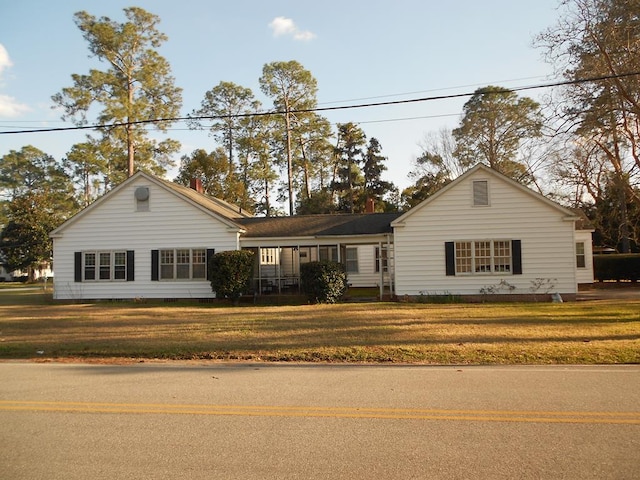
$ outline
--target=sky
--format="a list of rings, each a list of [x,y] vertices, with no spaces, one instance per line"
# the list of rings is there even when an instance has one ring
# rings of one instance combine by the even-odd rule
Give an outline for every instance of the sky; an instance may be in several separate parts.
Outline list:
[[[541,50],[533,47],[533,37],[558,21],[558,0],[341,0],[306,1],[302,0],[183,0],[179,2],[163,0],[56,0],[0,0],[0,133],[26,129],[73,126],[60,120],[61,112],[53,108],[51,96],[72,85],[71,74],[87,74],[91,68],[104,69],[107,65],[89,57],[88,46],[72,18],[81,9],[97,17],[105,16],[124,23],[124,7],[138,6],[160,17],[159,29],[169,37],[158,51],[170,64],[176,85],[183,89],[182,117],[199,108],[206,92],[224,80],[250,88],[266,109],[273,105],[260,91],[258,81],[265,63],[297,60],[318,80],[318,107],[345,106],[471,93],[482,86],[495,85],[511,88],[542,84],[555,79],[553,67],[543,61]],[[367,136],[379,139],[388,170],[383,176],[402,189],[412,183],[408,175],[427,134],[458,126],[466,97],[323,112],[331,123],[357,122]],[[0,135],[0,157],[30,144],[61,160],[75,143],[83,142],[87,132],[69,131]],[[207,132],[188,130],[185,124],[176,123],[167,135],[183,144],[176,160],[200,147],[210,151],[215,144]],[[533,89],[520,93],[540,101],[545,89]],[[170,180],[178,174],[176,168],[166,174]]]

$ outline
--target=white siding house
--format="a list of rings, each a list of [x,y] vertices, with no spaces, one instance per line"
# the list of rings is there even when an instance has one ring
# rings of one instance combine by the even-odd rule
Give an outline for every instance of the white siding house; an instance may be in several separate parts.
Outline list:
[[[576,230],[575,236],[576,248],[576,278],[578,285],[583,285],[587,286],[593,284],[594,280],[593,249],[592,235],[593,229],[585,229],[583,230]]]
[[[575,220],[579,219],[570,211],[480,163],[438,192],[393,222],[394,234],[396,296],[442,295],[479,296],[486,294],[506,294],[528,296],[550,293],[560,293],[564,298],[573,299],[577,293]]]
[[[591,230],[585,227],[575,231],[579,216],[484,165],[477,165],[407,213],[380,213],[257,218],[225,202],[203,195],[197,182],[189,188],[138,172],[52,232],[55,280],[55,300],[156,298],[161,299],[214,298],[206,273],[208,260],[215,252],[248,248],[256,253],[252,293],[299,293],[301,264],[318,260],[332,260],[344,263],[351,287],[379,287],[380,298],[394,295],[401,298],[428,295],[483,296],[487,294],[507,294],[521,298],[559,293],[565,299],[575,299],[578,283],[593,283]]]
[[[224,205],[208,205],[184,187],[178,186],[138,171],[136,174],[52,232],[55,276],[54,299],[189,298],[204,298],[213,296],[210,285],[205,277],[207,252],[238,249],[241,228],[215,210],[225,213]]]

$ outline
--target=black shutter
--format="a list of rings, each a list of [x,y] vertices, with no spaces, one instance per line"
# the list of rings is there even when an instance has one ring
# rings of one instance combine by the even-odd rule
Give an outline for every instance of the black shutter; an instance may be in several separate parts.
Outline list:
[[[455,242],[445,242],[445,247],[446,269],[446,276],[455,276]]]
[[[152,250],[151,253],[151,280],[154,281],[158,281],[159,279],[159,251],[157,250]]]
[[[74,281],[77,282],[82,282],[82,252],[74,252]]]
[[[207,249],[206,254],[206,280],[210,280],[209,268],[209,264],[211,259],[215,253],[215,249]]]
[[[128,250],[126,259],[127,265],[126,280],[129,281],[134,281],[134,274],[135,270],[134,261],[134,251]]]
[[[513,275],[519,275],[523,273],[522,268],[521,245],[521,240],[512,240],[511,244],[513,264]]]

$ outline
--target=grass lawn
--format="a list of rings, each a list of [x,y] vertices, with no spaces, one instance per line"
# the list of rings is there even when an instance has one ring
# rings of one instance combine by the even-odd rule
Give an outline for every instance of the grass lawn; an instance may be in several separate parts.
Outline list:
[[[640,300],[593,301],[572,303],[455,304],[439,305],[392,303],[358,303],[327,305],[233,307],[215,304],[147,304],[123,303],[57,304],[41,288],[33,290],[0,289],[0,359],[139,361],[145,359],[169,359],[332,362],[371,362],[433,364],[589,364],[640,363]]]

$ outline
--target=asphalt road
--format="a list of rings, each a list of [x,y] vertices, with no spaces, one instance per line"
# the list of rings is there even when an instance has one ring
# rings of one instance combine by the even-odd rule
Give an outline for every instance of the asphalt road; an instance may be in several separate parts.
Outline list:
[[[7,480],[36,479],[341,479],[640,479],[640,366],[562,367],[458,367],[232,364],[187,365],[148,363],[123,366],[0,362],[0,478]]]

